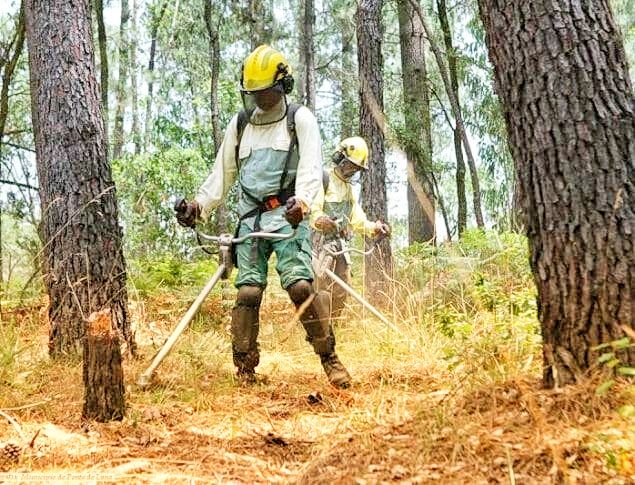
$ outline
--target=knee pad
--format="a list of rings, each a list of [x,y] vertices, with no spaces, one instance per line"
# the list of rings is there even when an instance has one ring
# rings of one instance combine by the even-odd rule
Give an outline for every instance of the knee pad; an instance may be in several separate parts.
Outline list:
[[[263,289],[257,286],[244,285],[239,288],[237,297],[236,302],[236,306],[244,306],[252,308],[258,308],[262,300],[263,293]]]
[[[312,284],[307,280],[300,280],[290,285],[287,289],[288,293],[291,299],[296,306],[301,305],[311,295],[313,291]]]

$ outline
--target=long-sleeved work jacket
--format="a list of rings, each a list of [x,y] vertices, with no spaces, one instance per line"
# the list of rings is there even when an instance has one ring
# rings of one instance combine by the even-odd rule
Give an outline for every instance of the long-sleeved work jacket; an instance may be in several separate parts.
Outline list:
[[[280,192],[281,180],[291,140],[286,117],[270,123],[267,119],[279,119],[289,103],[283,100],[279,105],[269,112],[264,112],[256,108],[249,123],[244,127],[239,149],[236,150],[238,136],[237,129],[238,115],[234,116],[230,122],[217,155],[213,170],[199,190],[195,200],[202,206],[202,218],[208,218],[210,211],[221,204],[232,185],[237,179],[240,185],[238,207],[238,212],[241,217],[258,207],[252,198],[254,196],[261,201]],[[314,115],[305,107],[299,107],[295,114],[295,129],[297,136],[297,145],[291,158],[283,185],[283,189],[289,189],[295,179],[295,195],[302,203],[307,212],[321,185],[321,143],[319,129]],[[260,226],[262,231],[273,232],[289,224],[284,218],[284,206],[261,213]],[[243,223],[254,229],[256,216],[244,218]],[[252,197],[247,196],[245,192],[249,193]]]

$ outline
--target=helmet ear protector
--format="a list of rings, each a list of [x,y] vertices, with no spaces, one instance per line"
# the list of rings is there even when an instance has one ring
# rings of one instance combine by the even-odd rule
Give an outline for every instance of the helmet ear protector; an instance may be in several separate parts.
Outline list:
[[[277,72],[274,77],[274,81],[276,81],[279,74],[282,74],[282,78],[277,82],[281,82],[282,87],[285,94],[289,94],[292,92],[294,85],[294,78],[289,73],[288,66],[280,62],[277,67]]]
[[[274,81],[271,87],[275,86],[279,82],[285,94],[289,94],[292,92],[294,85],[294,80],[293,76],[288,73],[289,71],[288,66],[280,62],[277,67],[276,73],[274,77]],[[241,88],[244,88],[244,62],[241,67],[240,82]],[[280,74],[282,74],[282,78],[278,79]]]
[[[333,155],[332,160],[333,164],[337,166],[341,164],[345,159],[346,161],[346,156],[342,151],[338,150]]]

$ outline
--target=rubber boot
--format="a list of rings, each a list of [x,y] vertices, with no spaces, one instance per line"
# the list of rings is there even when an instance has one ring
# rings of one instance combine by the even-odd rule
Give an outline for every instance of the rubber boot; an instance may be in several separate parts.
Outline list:
[[[255,383],[255,369],[259,363],[259,351],[257,341],[259,330],[259,311],[263,290],[255,286],[242,286],[239,290],[235,306],[232,313],[232,323],[231,327],[232,339],[233,362],[237,369],[238,381],[245,384]]]
[[[300,319],[307,334],[307,339],[313,347],[315,353],[319,355],[326,374],[331,384],[337,387],[344,388],[350,386],[351,378],[335,353],[335,338],[328,319],[328,293],[324,291],[319,291],[315,295],[311,304],[300,317]],[[302,280],[295,283],[288,288],[289,295],[298,309],[313,293],[311,285],[307,280]]]
[[[342,389],[350,387],[351,383],[351,376],[339,359],[335,352],[320,354],[320,359],[325,372],[331,384],[336,387]]]

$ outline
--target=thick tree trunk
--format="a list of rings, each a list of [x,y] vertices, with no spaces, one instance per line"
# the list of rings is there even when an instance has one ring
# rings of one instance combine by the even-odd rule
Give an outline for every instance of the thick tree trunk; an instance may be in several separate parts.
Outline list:
[[[431,179],[432,165],[432,146],[429,104],[428,81],[425,60],[424,31],[419,18],[416,16],[409,0],[399,0],[398,7],[401,52],[405,131],[403,142],[408,164],[408,187],[407,191],[408,207],[408,226],[409,244],[434,240],[435,236],[435,202]]]
[[[360,87],[360,135],[368,142],[370,150],[369,167],[363,176],[362,187],[362,205],[368,217],[372,220],[387,220],[386,174],[384,140],[385,121],[383,110],[383,61],[381,49],[382,30],[381,21],[382,0],[361,0],[358,6],[357,15],[358,58]],[[365,261],[365,282],[368,294],[374,301],[382,301],[387,289],[386,277],[392,275],[392,254],[389,240],[385,238],[378,247]]]
[[[550,387],[574,382],[596,362],[597,353],[592,350],[594,346],[623,337],[622,325],[635,326],[635,101],[621,37],[607,2],[479,0],[480,13],[485,27],[490,59],[494,66],[497,91],[501,98],[526,216],[532,267],[538,289],[538,310],[544,342],[544,384]],[[619,356],[624,364],[635,366],[635,348],[630,348]]]
[[[26,0],[26,13],[33,123],[40,197],[42,209],[41,237],[45,244],[43,249],[45,282],[50,302],[50,352],[52,356],[80,353],[85,332],[84,320],[91,312],[109,308],[114,322],[133,353],[134,341],[127,317],[126,271],[122,250],[122,237],[119,225],[114,185],[106,155],[106,141],[95,72],[88,0],[57,0],[46,2]]]
[[[124,113],[126,104],[127,94],[126,88],[128,75],[129,61],[128,57],[130,38],[128,34],[128,24],[130,17],[130,12],[128,0],[121,0],[121,14],[120,27],[119,50],[119,64],[117,86],[117,92],[116,107],[114,125],[112,140],[113,140],[113,149],[112,154],[114,159],[120,158],[122,153],[122,149],[124,142]]]
[[[109,74],[107,44],[106,33],[103,14],[103,0],[94,0],[94,7],[98,30],[98,40],[100,59],[100,85],[102,110],[105,126],[106,139],[108,139],[108,122],[109,118],[108,113],[109,108],[108,104]]]
[[[106,308],[102,311],[91,314],[88,319],[86,337],[84,341],[84,362],[83,371],[84,393],[83,418],[104,422],[123,419],[125,411],[125,392],[119,340],[116,330],[113,326],[110,310]]]
[[[457,227],[459,239],[467,227],[467,206],[465,182],[466,169],[462,149],[461,135],[457,129],[453,129],[453,133],[456,163],[457,212]],[[457,59],[455,50],[453,45],[452,34],[447,13],[446,0],[437,0],[437,7],[439,19],[441,26],[448,60],[448,64],[451,87],[458,104],[460,108],[460,105]]]
[[[160,24],[168,4],[167,0],[161,4],[158,12],[156,12],[152,15],[150,36],[151,34],[150,53],[148,67],[148,91],[146,101],[145,122],[144,139],[143,143],[144,151],[148,149],[150,141],[151,132],[153,128],[152,108],[154,84],[154,74],[157,38]]]
[[[136,156],[141,152],[142,142],[140,129],[139,114],[138,86],[137,79],[137,49],[136,45],[137,33],[137,0],[131,0],[132,4],[131,27],[131,34],[128,39],[135,39],[129,44],[130,52],[130,83],[132,107],[132,118],[131,135],[134,145],[134,152]]]

